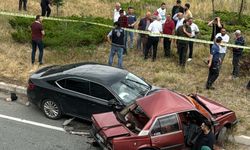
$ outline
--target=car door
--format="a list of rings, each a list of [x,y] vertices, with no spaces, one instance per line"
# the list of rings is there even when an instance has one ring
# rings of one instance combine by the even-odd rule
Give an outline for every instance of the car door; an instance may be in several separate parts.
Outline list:
[[[171,115],[165,116],[157,118],[154,123],[152,127],[150,132],[152,145],[161,149],[167,150],[171,150],[171,149],[175,150],[182,149],[184,146],[184,138],[182,130],[180,128],[176,113]]]
[[[90,94],[93,98],[88,100],[88,103],[87,114],[90,118],[92,114],[94,114],[101,113],[111,111],[113,110],[112,107],[107,103],[111,100],[115,100],[116,102],[116,99],[112,93],[106,88],[102,85],[94,82],[90,82]]]
[[[64,78],[66,79],[58,80],[57,82],[58,86],[62,89],[62,91],[60,95],[60,98],[62,102],[62,106],[63,110],[66,114],[68,114],[79,117],[87,119],[90,119],[87,114],[88,102],[87,100],[91,98],[89,95],[90,94],[89,87],[89,81],[85,80],[81,78]]]

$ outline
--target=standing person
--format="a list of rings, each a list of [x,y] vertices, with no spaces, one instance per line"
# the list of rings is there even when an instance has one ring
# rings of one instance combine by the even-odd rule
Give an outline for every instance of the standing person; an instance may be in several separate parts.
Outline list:
[[[148,31],[148,28],[150,24],[152,21],[151,16],[151,12],[147,11],[149,12],[147,12],[145,17],[141,19],[138,25],[138,30],[147,31]],[[146,34],[139,34],[139,36],[140,36],[143,47],[143,54],[145,54],[147,41],[148,41],[148,35]]]
[[[37,46],[39,50],[39,64],[42,65],[43,63],[43,40],[42,42],[43,37],[45,34],[45,32],[43,28],[42,23],[43,18],[39,15],[38,16],[37,14],[36,19],[32,24],[31,26],[32,38],[32,53],[31,58],[32,66],[35,62],[35,58],[36,52]]]
[[[221,60],[219,50],[220,52],[220,45],[222,41],[222,39],[223,38],[220,37],[216,38],[215,42],[212,46],[211,51],[210,49],[209,64],[208,62],[209,72],[208,77],[206,85],[206,89],[214,89],[214,87],[212,87],[212,85],[217,78],[218,78],[220,69],[218,68],[220,68]]]
[[[135,15],[134,14],[134,9],[133,7],[129,7],[128,10],[127,19],[128,17],[128,28],[133,29],[134,29],[134,28],[136,21],[137,20]],[[129,31],[128,31],[127,35],[129,35],[126,37],[130,37],[130,41],[129,48],[132,49],[133,47],[134,33]]]
[[[184,13],[184,9],[181,4],[181,0],[177,0],[176,3],[177,4],[173,6],[172,11],[172,18],[173,18],[175,14],[180,13],[178,12]],[[175,20],[175,25],[177,23],[175,19],[174,22]]]
[[[175,30],[174,31],[175,27],[175,24],[173,20],[172,20],[170,15],[167,15],[165,23],[163,29],[163,34],[173,35]],[[170,51],[171,47],[171,38],[168,38],[164,37],[164,45],[163,45],[164,47],[165,57],[170,57],[171,49]]]
[[[51,8],[50,7],[51,3],[50,0],[41,0],[41,3],[40,3],[42,11],[41,15],[44,16],[45,16],[49,17],[51,13]]]
[[[226,29],[224,28],[222,28],[220,32],[221,33],[219,33],[214,37],[218,38],[216,37],[221,37],[222,39],[222,43],[226,44],[227,43],[229,42],[229,37],[226,33]],[[221,45],[220,53],[221,63],[222,63],[224,59],[226,54],[227,48],[228,47],[224,46]]]
[[[242,48],[233,48],[233,58],[232,62],[233,66],[232,76],[233,78],[237,78],[239,75],[239,60],[240,60],[242,56],[243,50]],[[243,46],[245,45],[245,41],[241,34],[241,31],[240,30],[236,30],[235,33],[235,45],[239,45]]]
[[[164,24],[166,20],[166,4],[164,3],[162,3],[160,8],[157,9],[157,12],[160,19],[161,19],[161,23]]]
[[[185,10],[184,15],[185,20],[186,19],[191,18],[193,18],[193,16],[190,10],[190,3],[186,3],[184,6],[184,12]]]
[[[19,11],[21,11],[22,9],[22,5],[23,7],[24,12],[25,11],[27,11],[27,0],[19,0]]]
[[[174,23],[176,24],[175,29],[176,30],[181,26],[183,25],[184,19],[185,21],[184,14],[181,12],[178,13],[173,16],[173,20],[177,21]]]
[[[207,120],[206,120],[201,124],[201,128],[202,132],[197,139],[195,146],[194,144],[194,149],[196,150],[200,150],[203,148],[201,147],[206,147],[206,146],[210,148],[212,150],[215,143],[215,137],[213,133],[212,132],[211,127],[212,127],[211,123]]]
[[[115,2],[115,8],[113,14],[113,22],[117,22],[120,16],[120,11],[122,8],[121,9],[121,5],[118,1],[116,4]],[[126,15],[126,13],[124,10],[124,15]]]
[[[197,34],[199,33],[199,29],[197,25],[194,23],[193,24],[193,19],[191,18],[189,18],[189,20],[192,36],[191,34],[191,38],[196,38]],[[187,61],[192,61],[193,53],[193,44],[194,42],[193,41],[189,41],[189,56]]]
[[[118,22],[115,22],[114,25],[114,29],[111,31],[110,32],[107,37],[108,37],[108,40],[111,44],[111,49],[109,58],[108,63],[111,67],[113,63],[113,59],[116,52],[117,53],[118,59],[118,66],[119,68],[123,68],[123,51],[125,47],[124,38],[125,38],[124,35],[125,33],[124,28],[123,30]]]
[[[186,57],[188,46],[189,41],[179,40],[178,38],[177,43],[177,48],[179,56],[179,65],[183,67],[185,67],[186,59]],[[176,34],[177,36],[186,37],[191,37],[191,31],[190,24],[189,20],[185,20],[182,26],[181,26],[177,29]]]
[[[214,41],[215,37],[218,33],[220,33],[221,28],[222,30],[223,24],[221,22],[220,17],[216,17],[216,18],[208,23],[208,26],[212,26],[212,32],[210,41]],[[212,44],[210,44],[210,50],[212,48]]]
[[[124,11],[122,8],[120,11],[120,16],[118,20],[118,22],[120,26],[120,27],[124,28],[128,28],[128,19],[126,15],[124,15]],[[127,44],[127,32],[125,32],[124,37],[125,35],[124,41],[126,46]],[[123,53],[123,54],[127,54],[127,49],[125,46]]]
[[[145,61],[148,57],[148,53],[150,48],[153,46],[153,54],[152,61],[154,62],[156,60],[157,50],[159,39],[159,35],[155,35],[158,34],[162,33],[163,29],[162,28],[161,20],[158,16],[154,16],[154,21],[149,25],[148,29],[152,34],[149,35],[148,42],[147,44],[145,53],[144,57]]]

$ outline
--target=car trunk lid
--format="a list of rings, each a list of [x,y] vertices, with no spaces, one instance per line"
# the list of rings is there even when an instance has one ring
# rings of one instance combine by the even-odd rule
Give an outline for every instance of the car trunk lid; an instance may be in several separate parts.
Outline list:
[[[106,139],[108,138],[122,136],[129,135],[130,133],[124,125],[119,122],[116,118],[115,114],[112,112],[107,112],[109,113],[95,114],[93,115],[92,119],[93,123],[97,129],[97,133],[100,133],[105,136],[103,137]]]
[[[219,114],[222,113],[231,112],[231,110],[220,104],[216,102],[204,97],[200,95],[195,95],[195,97],[196,101],[200,104],[206,109],[213,115]]]

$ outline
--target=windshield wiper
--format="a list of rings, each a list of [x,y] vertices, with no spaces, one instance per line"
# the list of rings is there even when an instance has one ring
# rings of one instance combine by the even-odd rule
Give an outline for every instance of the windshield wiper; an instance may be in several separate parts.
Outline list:
[[[149,86],[137,81],[129,79],[126,79],[126,80],[136,83],[140,85],[142,85],[148,89],[151,89],[151,86]]]
[[[131,85],[123,81],[120,82],[126,85],[126,86],[134,90],[136,88]]]

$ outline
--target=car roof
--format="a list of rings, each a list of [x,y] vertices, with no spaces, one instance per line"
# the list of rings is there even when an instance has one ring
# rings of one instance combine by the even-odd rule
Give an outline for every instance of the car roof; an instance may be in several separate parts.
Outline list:
[[[128,73],[128,71],[110,66],[96,63],[76,63],[78,64],[73,64],[58,66],[56,66],[54,70],[53,67],[49,73],[46,72],[45,75],[59,74],[64,75],[75,76],[84,78],[89,80],[98,82],[107,85],[111,85],[116,82],[120,80],[125,77]]]
[[[176,112],[187,111],[196,109],[191,103],[182,96],[172,91],[165,89],[161,90],[160,90],[148,96],[138,99],[136,102],[142,109],[149,118],[151,118],[164,115],[169,114]]]

